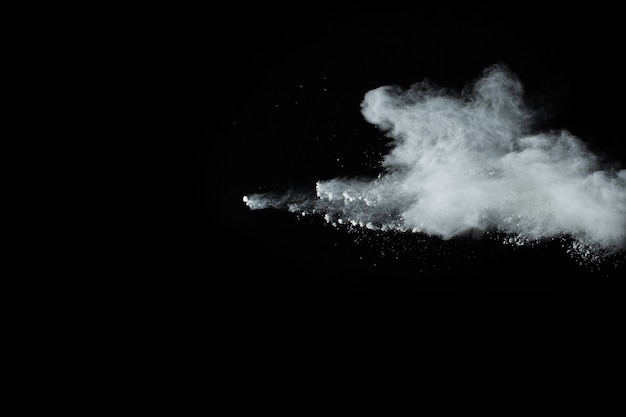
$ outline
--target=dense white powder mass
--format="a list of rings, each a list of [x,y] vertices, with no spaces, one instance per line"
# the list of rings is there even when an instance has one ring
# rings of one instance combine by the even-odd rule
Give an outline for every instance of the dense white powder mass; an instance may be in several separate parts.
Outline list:
[[[527,239],[535,240],[567,235],[579,242],[605,248],[623,248],[626,240],[626,170],[601,170],[598,158],[588,150],[581,140],[566,131],[538,133],[531,130],[533,112],[524,103],[522,86],[516,76],[502,66],[494,66],[485,70],[482,78],[457,95],[423,81],[406,90],[385,86],[367,92],[362,103],[362,113],[366,120],[382,129],[394,141],[383,161],[384,172],[375,180],[337,179],[317,182],[316,199],[296,192],[255,194],[244,197],[244,201],[252,210],[269,207],[284,208],[299,214],[319,213],[330,223],[380,230],[395,230],[421,232],[448,239],[471,230],[497,230]]]

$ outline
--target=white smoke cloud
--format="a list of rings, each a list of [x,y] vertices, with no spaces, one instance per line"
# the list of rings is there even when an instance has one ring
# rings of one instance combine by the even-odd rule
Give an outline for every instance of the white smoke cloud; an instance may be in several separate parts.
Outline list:
[[[541,239],[564,235],[604,248],[623,247],[626,239],[626,170],[601,170],[600,163],[580,139],[566,131],[532,132],[533,111],[524,104],[522,83],[505,66],[494,66],[485,70],[484,75],[458,95],[424,82],[417,83],[407,90],[386,86],[367,92],[362,103],[362,113],[366,120],[382,129],[393,141],[391,150],[383,159],[384,172],[375,180],[337,179],[317,182],[317,198],[308,198],[301,193],[271,194],[255,194],[244,197],[244,202],[252,209],[271,207],[284,208],[297,213],[319,213],[331,223],[380,230],[396,230],[422,232],[448,239],[470,231],[499,230],[529,239]]]

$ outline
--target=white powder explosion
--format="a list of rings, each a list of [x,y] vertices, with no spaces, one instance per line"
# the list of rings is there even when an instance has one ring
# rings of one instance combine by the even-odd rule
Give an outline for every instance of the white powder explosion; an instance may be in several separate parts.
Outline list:
[[[362,113],[367,121],[384,130],[394,143],[383,161],[384,171],[375,180],[339,179],[317,182],[317,198],[293,191],[284,194],[264,193],[245,196],[242,200],[252,209],[283,208],[298,214],[321,214],[329,223],[385,231],[389,230],[425,233],[447,239],[468,232],[497,230],[511,236],[510,240],[536,241],[567,235],[574,239],[575,244],[607,249],[623,249],[626,239],[626,170],[601,169],[599,159],[587,149],[581,140],[566,131],[536,133],[531,131],[533,112],[524,104],[522,84],[507,68],[500,65],[487,68],[482,77],[461,94],[454,94],[423,81],[407,90],[386,86],[367,92],[362,103]]]

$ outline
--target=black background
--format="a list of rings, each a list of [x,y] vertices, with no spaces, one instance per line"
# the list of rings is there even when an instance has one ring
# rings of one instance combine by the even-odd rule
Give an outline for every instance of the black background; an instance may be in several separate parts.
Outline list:
[[[250,211],[241,198],[247,194],[302,186],[314,188],[315,181],[344,176],[375,175],[386,138],[362,118],[360,104],[366,91],[384,85],[407,86],[427,78],[439,85],[459,90],[492,64],[504,63],[521,78],[530,104],[543,108],[537,129],[566,129],[584,140],[605,162],[626,166],[622,130],[624,90],[619,15],[616,9],[564,8],[528,4],[496,7],[445,5],[332,5],[313,3],[293,7],[232,5],[219,9],[188,9],[166,19],[163,39],[173,53],[175,89],[180,95],[181,120],[176,137],[191,149],[193,208],[185,220],[186,280],[191,298],[199,293],[245,306],[296,305],[303,302],[321,305],[330,301],[408,301],[433,294],[454,295],[550,294],[591,296],[621,293],[623,267],[603,266],[595,272],[568,256],[558,242],[534,247],[511,247],[471,235],[443,242],[435,238],[420,242],[400,235],[355,242],[355,235],[324,225],[320,219],[299,220],[290,213],[271,210]]]

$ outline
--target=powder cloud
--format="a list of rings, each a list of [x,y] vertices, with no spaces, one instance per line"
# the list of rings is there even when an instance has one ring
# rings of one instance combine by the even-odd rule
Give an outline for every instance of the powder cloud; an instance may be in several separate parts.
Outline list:
[[[392,86],[385,86],[366,92],[361,107],[364,118],[383,131],[392,141],[391,148],[382,161],[383,173],[370,181],[345,178],[318,182],[314,199],[301,193],[248,195],[243,199],[251,209],[271,207],[322,214],[329,222],[384,231],[395,230],[422,232],[449,239],[469,231],[485,231],[494,229],[531,239],[541,239],[564,235],[605,248],[624,247],[626,239],[626,170],[603,170],[597,157],[588,149],[583,141],[565,130],[545,132],[532,131],[535,111],[525,104],[521,81],[503,65],[486,68],[482,76],[458,94],[422,80],[405,90]]]

